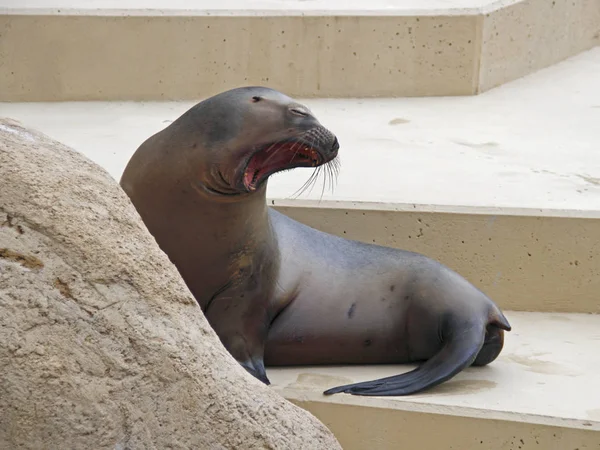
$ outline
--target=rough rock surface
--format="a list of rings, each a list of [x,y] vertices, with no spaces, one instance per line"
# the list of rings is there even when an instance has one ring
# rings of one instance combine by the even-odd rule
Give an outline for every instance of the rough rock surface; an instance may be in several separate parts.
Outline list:
[[[105,171],[75,151],[13,121],[0,118],[0,448],[141,449],[336,449],[341,448],[329,430],[311,414],[293,405],[246,373],[223,348],[172,264],[159,249],[121,188]]]

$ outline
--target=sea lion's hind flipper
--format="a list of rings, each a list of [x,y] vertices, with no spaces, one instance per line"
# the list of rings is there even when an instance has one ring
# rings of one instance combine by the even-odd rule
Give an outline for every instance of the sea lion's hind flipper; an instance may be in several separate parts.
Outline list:
[[[482,326],[474,325],[467,329],[453,328],[447,341],[438,353],[415,369],[403,374],[360,383],[346,385],[332,388],[324,392],[325,396],[341,392],[355,395],[370,396],[401,396],[413,394],[433,387],[450,379],[473,363],[483,345],[485,332]]]

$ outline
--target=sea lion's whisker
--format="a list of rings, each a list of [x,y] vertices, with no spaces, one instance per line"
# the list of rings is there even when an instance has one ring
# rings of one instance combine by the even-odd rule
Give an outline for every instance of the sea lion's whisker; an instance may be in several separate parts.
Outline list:
[[[319,166],[317,169],[316,175],[310,187],[310,189],[308,193],[310,196],[310,194],[316,185],[317,181],[323,170],[323,166]]]
[[[309,178],[295,193],[291,195],[298,197],[303,193],[310,187],[311,187],[310,193],[315,184],[322,167],[320,166],[315,168],[313,172]],[[314,136],[310,136],[311,140],[311,146],[314,147],[315,141]]]
[[[312,182],[316,181],[316,177],[318,174],[320,167],[318,167],[313,170],[313,172],[310,177],[303,185],[303,186],[298,189],[292,196],[295,196],[296,198],[304,192],[308,188],[311,183]]]
[[[319,203],[321,202],[324,194],[327,177],[327,173],[328,172],[324,171],[323,183],[322,188],[321,197],[320,195]]]
[[[311,192],[315,185],[322,170],[323,170],[321,165],[315,169],[310,179],[308,180],[309,182],[305,187],[301,193],[304,192],[310,187],[309,194],[309,196]],[[314,135],[317,133],[311,133],[309,137],[310,137],[310,145],[314,148],[318,141],[318,138]]]
[[[292,156],[290,160],[290,164],[292,162],[297,155],[298,151],[297,149]],[[297,141],[292,145],[291,150],[293,151],[296,146],[301,143],[298,141]]]
[[[312,179],[318,171],[318,168],[315,168],[315,169],[309,178],[292,196],[296,196],[296,198],[305,190]],[[310,139],[310,146],[314,148],[314,141],[313,137],[310,132],[305,133]]]
[[[334,161],[336,160],[332,160],[327,163],[327,167],[326,168],[329,178],[329,187],[332,194],[333,194],[333,189],[335,178],[335,174],[334,169],[335,165]]]
[[[278,147],[263,163],[263,164],[267,164],[271,158],[273,158],[278,152],[281,148],[282,147]],[[283,140],[279,140],[270,145],[265,151],[265,153],[266,153],[270,152],[273,147],[279,145],[282,141]]]
[[[310,131],[312,130],[307,130],[309,131],[305,131],[299,134],[295,137],[296,139],[305,139],[307,135],[308,136],[310,137]],[[292,162],[297,155],[298,151],[297,149],[290,160],[290,164]],[[301,142],[298,140],[297,140],[295,144],[293,145],[291,149],[293,150],[296,145],[297,144]],[[315,148],[311,145],[310,147],[313,148]]]
[[[328,163],[326,168],[328,173],[329,179],[329,186],[331,193],[333,193],[333,189],[335,176],[333,172],[333,165],[329,163]]]
[[[337,184],[341,166],[341,162],[339,156],[330,162],[333,176],[332,183],[332,194],[334,191],[335,185]]]
[[[263,162],[263,164],[267,164],[273,157],[277,155],[280,150],[281,152],[282,146],[280,144],[284,143],[285,139],[281,139],[277,141],[276,141],[269,146],[265,151],[265,153],[269,153],[273,148],[277,146],[277,147],[273,153]],[[299,132],[291,137],[297,139],[302,137],[307,132],[303,131]],[[292,157],[292,159],[290,162],[294,159]]]

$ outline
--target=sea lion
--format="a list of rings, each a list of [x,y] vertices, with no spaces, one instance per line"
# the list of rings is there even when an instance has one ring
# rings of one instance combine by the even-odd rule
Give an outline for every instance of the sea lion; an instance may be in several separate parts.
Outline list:
[[[430,388],[449,379],[468,366],[490,364],[502,350],[504,332],[512,328],[493,301],[458,274],[424,255],[345,239],[310,228],[266,206],[267,180],[271,174],[297,167],[319,167],[336,161],[339,145],[336,136],[320,124],[308,108],[281,93],[265,87],[244,87],[223,92],[197,104],[160,132],[147,139],[134,153],[120,181],[152,235],[180,272],[214,330],[233,357],[255,377],[269,385],[264,365],[362,364],[424,362],[414,370],[397,376],[328,389],[325,394],[344,392],[359,395],[407,395]]]

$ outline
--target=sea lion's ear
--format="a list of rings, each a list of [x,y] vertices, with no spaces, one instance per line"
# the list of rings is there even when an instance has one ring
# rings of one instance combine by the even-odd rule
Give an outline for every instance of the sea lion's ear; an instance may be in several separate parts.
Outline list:
[[[254,103],[258,102],[263,99],[261,98],[263,97],[257,96],[253,96],[251,100]]]

